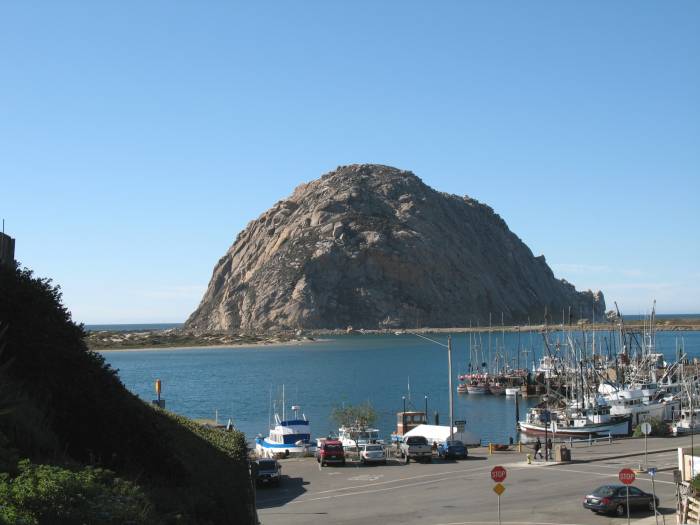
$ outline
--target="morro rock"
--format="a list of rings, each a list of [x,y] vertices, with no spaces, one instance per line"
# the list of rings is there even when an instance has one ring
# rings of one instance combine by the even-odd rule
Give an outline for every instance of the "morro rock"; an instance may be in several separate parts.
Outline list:
[[[296,189],[290,197],[279,202],[246,227],[218,263],[200,305],[186,322],[186,330],[205,331],[360,328],[462,327],[472,323],[488,324],[490,312],[499,324],[502,312],[507,323],[543,321],[546,310],[559,322],[563,310],[573,318],[604,318],[605,304],[602,293],[578,292],[567,281],[556,279],[543,256],[536,257],[491,208],[471,198],[441,193],[427,186],[413,173],[386,166],[365,164],[344,166]]]

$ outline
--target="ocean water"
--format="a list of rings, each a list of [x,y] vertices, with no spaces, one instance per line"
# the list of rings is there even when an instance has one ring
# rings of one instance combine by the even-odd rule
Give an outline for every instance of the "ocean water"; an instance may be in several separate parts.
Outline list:
[[[423,411],[426,395],[430,414],[438,410],[441,424],[449,422],[447,350],[441,346],[409,334],[401,335],[350,335],[317,342],[279,346],[176,350],[113,351],[104,353],[108,363],[118,370],[120,378],[127,388],[148,402],[154,398],[154,380],[160,377],[163,385],[162,395],[169,410],[194,418],[214,418],[217,411],[219,420],[225,422],[229,419],[252,440],[259,433],[266,435],[273,401],[281,399],[281,388],[285,384],[286,408],[298,403],[311,422],[312,436],[324,436],[338,427],[329,417],[334,406],[371,402],[378,414],[377,426],[386,437],[396,428],[396,412],[401,410],[410,385],[410,405]],[[502,396],[459,395],[455,392],[455,420],[466,419],[468,429],[480,435],[483,441],[506,442],[510,436],[515,438],[515,400]],[[520,344],[522,362],[539,358],[544,350],[541,334],[506,334],[494,333],[491,337],[492,354],[505,343],[506,352],[513,358]],[[700,357],[700,331],[688,332],[658,332],[657,348],[672,359],[681,342],[690,357]],[[468,334],[456,334],[453,338],[453,374],[465,372],[468,361]],[[600,333],[596,336],[599,351],[610,344],[611,333]],[[520,414],[538,401],[534,399],[520,399]],[[481,334],[481,344],[488,354],[488,334]],[[444,345],[447,336],[430,336]]]
[[[184,323],[142,323],[140,324],[93,324],[85,325],[85,329],[88,331],[103,331],[126,332],[142,331],[163,330],[182,327]]]

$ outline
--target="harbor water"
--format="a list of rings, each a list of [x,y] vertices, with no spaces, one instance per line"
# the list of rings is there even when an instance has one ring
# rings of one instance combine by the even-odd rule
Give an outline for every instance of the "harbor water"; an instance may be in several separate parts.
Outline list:
[[[286,408],[298,403],[311,422],[312,437],[323,436],[338,429],[330,416],[333,408],[345,404],[371,403],[378,415],[377,426],[385,437],[396,429],[396,412],[402,410],[405,395],[407,405],[424,411],[427,396],[428,411],[432,421],[434,412],[438,411],[441,425],[449,421],[448,375],[447,352],[444,347],[409,334],[398,335],[349,335],[321,341],[275,346],[117,351],[103,352],[107,362],[117,370],[125,386],[147,402],[154,398],[154,381],[160,377],[167,409],[189,417],[213,419],[217,413],[220,422],[226,423],[229,417],[251,442],[257,434],[266,435],[275,406],[281,414],[281,388],[285,384]],[[510,437],[517,439],[515,428],[515,399],[504,396],[459,394],[455,393],[455,420],[465,420],[467,429],[478,434],[484,442],[507,442]],[[514,365],[520,353],[520,366],[531,366],[545,352],[542,335],[538,333],[507,333],[503,336],[495,330],[491,337],[491,355],[504,351]],[[700,332],[657,332],[657,350],[664,353],[669,360],[675,359],[677,347],[682,344],[689,358],[700,357]],[[456,333],[453,337],[453,376],[466,371],[469,361],[469,335]],[[596,335],[598,352],[605,352],[612,342],[610,333],[600,333]],[[520,399],[520,414],[538,402],[537,398]],[[487,357],[489,347],[489,334],[481,334],[481,346]],[[447,335],[430,335],[433,339],[445,345]],[[554,341],[561,335],[553,334],[549,338]]]

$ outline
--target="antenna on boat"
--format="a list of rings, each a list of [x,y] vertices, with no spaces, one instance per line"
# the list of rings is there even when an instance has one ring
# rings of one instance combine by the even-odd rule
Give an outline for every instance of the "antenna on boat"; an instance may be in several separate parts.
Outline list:
[[[411,399],[410,380],[410,376],[408,376],[407,379],[407,397],[410,407]]]

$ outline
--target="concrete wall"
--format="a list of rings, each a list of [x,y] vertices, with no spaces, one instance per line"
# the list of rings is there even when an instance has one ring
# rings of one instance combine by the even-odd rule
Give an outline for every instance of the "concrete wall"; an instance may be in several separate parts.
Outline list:
[[[15,239],[12,238],[4,233],[0,233],[0,264],[5,265],[9,265],[14,263]]]

